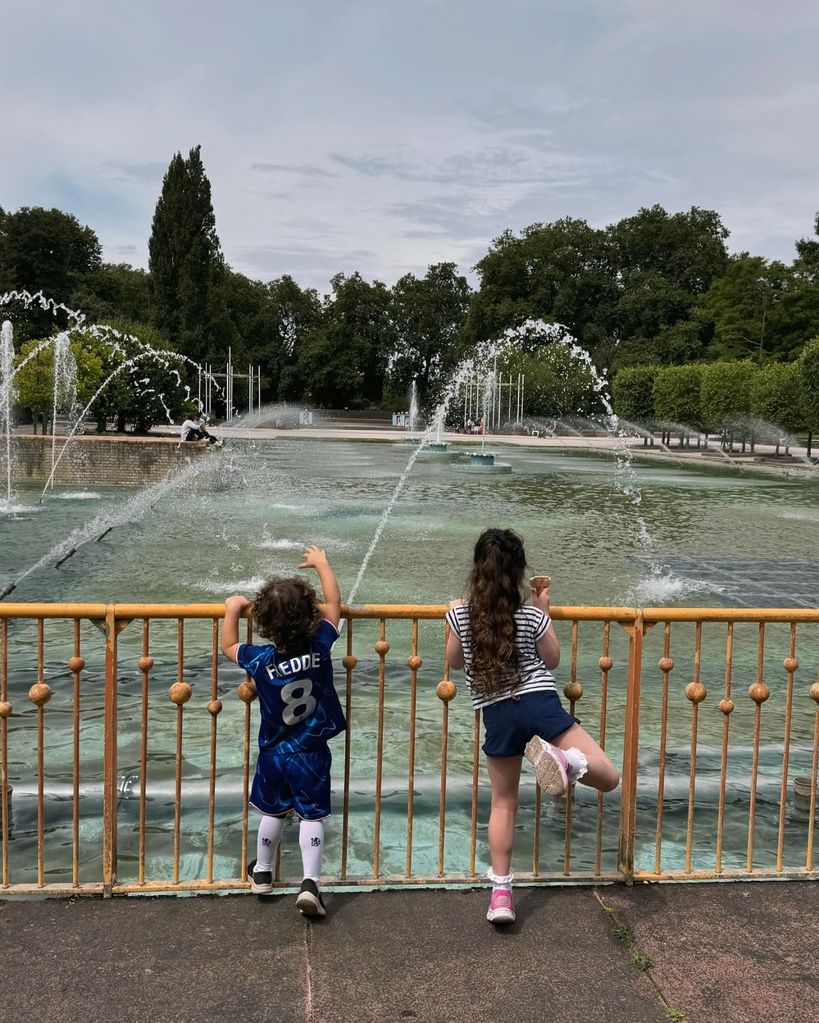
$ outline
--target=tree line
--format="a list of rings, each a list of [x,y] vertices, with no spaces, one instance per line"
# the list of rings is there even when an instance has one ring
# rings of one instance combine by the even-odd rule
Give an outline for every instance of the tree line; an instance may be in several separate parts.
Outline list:
[[[819,239],[799,239],[791,265],[743,252],[732,256],[725,247],[728,233],[717,212],[696,207],[673,214],[656,205],[601,229],[575,218],[533,224],[519,232],[504,231],[475,267],[479,285],[473,290],[453,262],[430,265],[424,275],[405,274],[391,287],[356,273],[333,276],[326,294],[299,285],[290,275],[259,282],[231,269],[222,254],[208,180],[198,146],[185,157],[175,154],[165,175],[150,230],[148,271],[103,262],[97,234],[65,212],[32,207],[0,212],[0,290],[35,290],[86,313],[88,322],[106,322],[198,361],[223,366],[230,346],[236,363],[261,365],[265,399],[308,403],[325,407],[403,407],[411,380],[416,379],[422,399],[431,400],[453,366],[475,346],[530,318],[564,323],[599,367],[615,377],[615,396],[633,391],[648,368],[689,367],[689,378],[711,364],[747,363],[775,375],[767,366],[795,364],[808,341],[819,333]],[[540,372],[540,385],[526,406],[537,415],[588,412],[585,389],[565,385],[573,370],[559,362],[555,372]],[[24,341],[48,336],[61,323],[40,309],[9,308],[16,336]],[[656,401],[654,381],[646,393]]]

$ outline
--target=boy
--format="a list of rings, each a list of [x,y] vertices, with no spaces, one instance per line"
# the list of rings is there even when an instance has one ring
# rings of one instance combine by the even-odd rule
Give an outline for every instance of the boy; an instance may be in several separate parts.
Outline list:
[[[347,727],[334,685],[330,651],[339,634],[340,590],[324,551],[313,545],[306,550],[300,568],[315,568],[325,597],[323,618],[314,588],[302,577],[273,578],[259,591],[253,603],[240,595],[226,599],[221,646],[223,653],[251,675],[256,684],[260,708],[259,754],[249,802],[262,816],[257,839],[257,857],[251,871],[251,891],[262,895],[272,891],[273,860],[287,816],[295,812],[300,818],[300,839],[304,879],[295,905],[307,917],[324,917],[326,912],[319,888],[324,832],[323,820],[330,816],[330,777],[331,755],[326,741]],[[239,619],[247,608],[251,608],[259,635],[272,641],[270,645],[259,646],[239,642]]]

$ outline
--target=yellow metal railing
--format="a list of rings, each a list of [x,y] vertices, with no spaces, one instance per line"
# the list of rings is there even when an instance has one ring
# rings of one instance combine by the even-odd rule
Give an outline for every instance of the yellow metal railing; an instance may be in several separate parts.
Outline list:
[[[248,793],[255,756],[254,683],[218,653],[222,604],[0,604],[0,893],[143,892],[246,888],[249,834]],[[815,679],[819,610],[567,607],[552,609],[566,650],[560,673],[567,706],[623,769],[620,791],[606,796],[580,787],[563,801],[544,801],[533,779],[523,785],[515,869],[519,878],[536,882],[777,876],[814,877],[817,771],[819,756],[819,682],[805,682],[798,654],[805,649]],[[336,804],[327,858],[328,882],[342,885],[479,883],[489,794],[480,749],[480,718],[445,664],[444,606],[373,605],[343,609],[344,628],[336,650],[336,679],[349,727],[334,743]],[[290,884],[299,870],[279,848],[276,884]]]

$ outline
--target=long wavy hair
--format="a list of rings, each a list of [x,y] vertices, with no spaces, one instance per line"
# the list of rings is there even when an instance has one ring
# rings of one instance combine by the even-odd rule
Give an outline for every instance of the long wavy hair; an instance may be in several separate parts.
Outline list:
[[[278,648],[294,652],[308,648],[322,621],[315,590],[305,579],[298,577],[272,577],[257,593],[253,604],[252,611],[260,636],[271,639]]]
[[[469,582],[469,610],[471,653],[470,675],[473,689],[486,696],[492,696],[511,687],[521,678],[515,641],[516,635],[515,612],[524,605],[526,560],[522,538],[512,530],[487,529],[480,536],[475,545],[473,566]]]

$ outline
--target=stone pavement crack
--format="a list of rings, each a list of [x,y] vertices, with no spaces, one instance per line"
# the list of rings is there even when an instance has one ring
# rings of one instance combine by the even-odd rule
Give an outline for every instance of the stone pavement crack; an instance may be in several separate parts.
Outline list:
[[[602,895],[596,890],[592,893],[611,922],[613,936],[622,944],[629,954],[631,966],[640,972],[648,979],[662,1004],[668,1019],[677,1023],[685,1023],[686,1017],[685,1013],[674,1007],[655,977],[653,971],[653,961],[639,950],[635,933],[632,927],[621,922],[613,908],[606,903]]]
[[[312,973],[311,955],[312,937],[312,925],[306,921],[305,932],[305,961],[306,965],[305,978],[305,1017],[306,1023],[313,1023]]]

